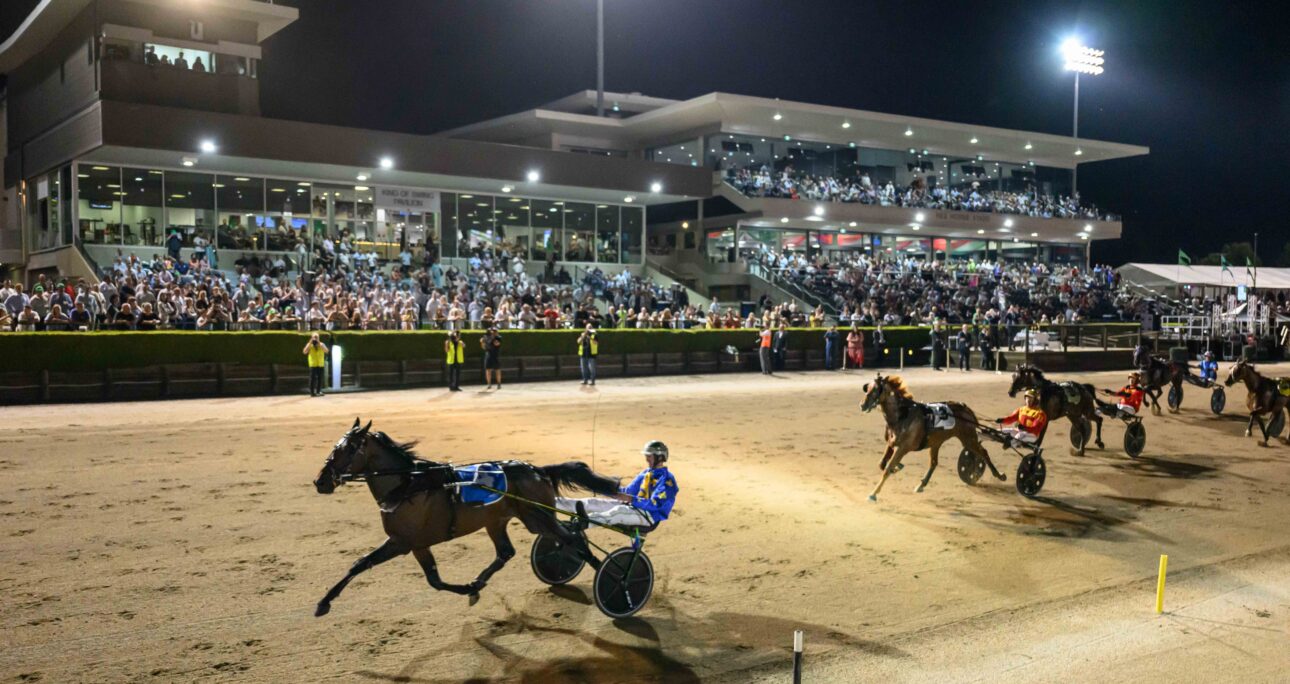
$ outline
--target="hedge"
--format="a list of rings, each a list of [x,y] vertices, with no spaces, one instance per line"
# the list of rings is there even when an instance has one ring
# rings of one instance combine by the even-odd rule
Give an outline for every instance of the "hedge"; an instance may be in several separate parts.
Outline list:
[[[83,371],[188,363],[304,364],[302,350],[309,333],[288,331],[207,332],[181,331],[105,331],[92,333],[45,332],[0,334],[0,372]],[[720,351],[731,345],[747,353],[755,347],[758,331],[750,329],[719,330],[607,329],[598,332],[601,354],[705,352]],[[344,346],[346,360],[363,361],[436,360],[443,357],[443,343],[447,333],[440,331],[342,331],[322,333],[325,341]],[[577,330],[502,331],[504,356],[576,355]],[[928,344],[928,327],[889,327],[883,329],[887,348],[922,348]],[[789,349],[822,349],[823,329],[791,328]],[[480,330],[462,333],[468,361],[478,358]],[[871,348],[873,328],[863,328]],[[838,330],[845,337],[845,327]]]

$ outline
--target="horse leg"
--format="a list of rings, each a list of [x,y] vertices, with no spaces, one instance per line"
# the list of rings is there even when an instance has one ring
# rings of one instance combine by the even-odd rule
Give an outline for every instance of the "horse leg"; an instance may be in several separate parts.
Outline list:
[[[515,554],[515,550],[508,536],[506,528],[507,520],[495,521],[485,527],[495,546],[496,558],[479,575],[471,584],[477,592],[483,589],[492,575],[501,569]]]
[[[877,496],[886,480],[894,470],[908,450],[901,448],[896,448],[895,452],[884,469],[880,481],[869,496],[869,500],[873,502],[877,502]]]
[[[977,456],[983,460],[993,476],[1000,481],[1006,481],[1006,475],[1000,473],[991,459],[987,450],[981,445],[980,441],[973,439],[970,448]]]
[[[1255,423],[1257,419],[1256,415],[1258,411],[1251,411],[1247,424],[1247,428],[1245,432],[1245,436],[1248,437],[1252,436],[1252,430]]]
[[[1090,418],[1096,427],[1096,439],[1095,443],[1100,450],[1105,447],[1101,436],[1103,424],[1103,419],[1100,414],[1095,411],[1093,411]]]
[[[915,493],[922,493],[927,485],[932,475],[938,464],[938,454],[940,445],[935,445],[930,448],[930,463],[927,472],[919,485],[915,488]]]
[[[330,612],[330,604],[343,590],[353,578],[371,568],[394,558],[408,553],[410,549],[396,542],[392,539],[387,539],[381,546],[356,561],[345,577],[332,587],[317,605],[314,617],[320,617]]]
[[[412,552],[420,564],[429,583],[432,588],[439,591],[447,591],[471,597],[468,605],[474,605],[479,599],[477,591],[473,585],[460,585],[443,582],[438,574],[436,562],[429,547],[421,549],[413,549]]]
[[[1264,421],[1261,414],[1265,412],[1258,410],[1251,413],[1251,418],[1257,422],[1263,438],[1258,444],[1264,447],[1268,446],[1268,430],[1267,425]]]
[[[886,470],[889,462],[895,450],[895,446],[892,444],[888,444],[880,463],[880,470]]]

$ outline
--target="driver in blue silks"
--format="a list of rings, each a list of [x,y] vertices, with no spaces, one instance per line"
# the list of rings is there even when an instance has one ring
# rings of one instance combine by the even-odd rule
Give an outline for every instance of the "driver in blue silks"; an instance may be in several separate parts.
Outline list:
[[[1200,376],[1201,380],[1211,383],[1217,382],[1218,368],[1218,364],[1214,359],[1214,355],[1212,351],[1206,351],[1200,364]]]
[[[646,444],[642,451],[648,467],[639,474],[613,498],[568,499],[558,496],[555,503],[558,509],[586,516],[597,523],[631,527],[651,527],[667,519],[674,505],[679,488],[674,477],[665,465],[669,455],[668,447],[662,442],[655,440]]]

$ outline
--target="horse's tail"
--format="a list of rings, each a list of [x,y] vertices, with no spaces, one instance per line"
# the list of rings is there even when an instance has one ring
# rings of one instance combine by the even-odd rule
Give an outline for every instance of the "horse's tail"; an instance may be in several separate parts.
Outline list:
[[[537,467],[538,471],[548,478],[558,495],[562,486],[584,489],[598,495],[611,496],[619,492],[619,481],[594,472],[586,463],[579,461],[570,461],[564,463]]]

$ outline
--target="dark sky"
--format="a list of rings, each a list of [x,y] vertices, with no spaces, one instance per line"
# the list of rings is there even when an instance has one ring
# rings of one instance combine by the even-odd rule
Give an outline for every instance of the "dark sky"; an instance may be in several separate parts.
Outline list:
[[[814,0],[606,0],[606,89],[683,99],[715,90],[1069,135],[1072,109],[1072,75],[1062,71],[1056,46],[1071,32],[1107,52],[1107,72],[1081,81],[1081,136],[1150,146],[1150,156],[1083,166],[1079,182],[1086,199],[1125,215],[1123,240],[1095,243],[1094,260],[1172,262],[1179,247],[1196,257],[1259,232],[1262,258],[1277,261],[1290,232],[1290,50],[1282,40],[1290,26],[1290,11],[1273,2],[1009,2],[885,2]],[[521,110],[595,85],[595,0],[294,0],[302,19],[267,42],[261,71],[263,108],[268,116],[424,133]],[[12,31],[35,0],[2,0],[0,34]]]

